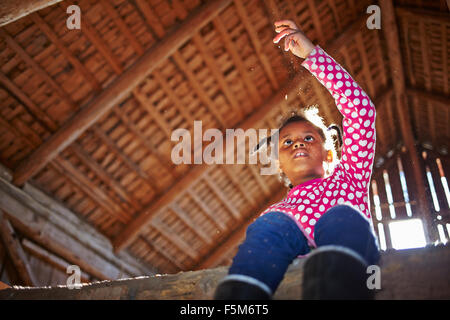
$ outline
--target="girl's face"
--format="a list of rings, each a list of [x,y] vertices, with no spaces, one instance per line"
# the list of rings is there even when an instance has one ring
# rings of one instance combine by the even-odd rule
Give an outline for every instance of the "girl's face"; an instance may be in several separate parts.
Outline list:
[[[327,161],[328,152],[324,149],[324,141],[315,126],[305,120],[300,122],[292,122],[285,126],[279,133],[279,167],[287,176],[294,186],[312,179],[318,178],[322,178],[325,174],[322,162]]]

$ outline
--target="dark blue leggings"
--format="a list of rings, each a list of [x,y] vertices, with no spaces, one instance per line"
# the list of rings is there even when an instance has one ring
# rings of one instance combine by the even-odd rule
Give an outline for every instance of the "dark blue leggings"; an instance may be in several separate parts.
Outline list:
[[[257,284],[273,294],[282,280],[289,265],[297,256],[307,254],[310,250],[307,240],[294,221],[284,213],[278,212],[269,212],[258,218],[248,227],[245,240],[239,247],[238,251],[229,270],[227,278],[238,278],[244,275],[245,281],[256,279]],[[355,251],[369,265],[378,263],[379,257],[379,247],[369,222],[365,219],[354,209],[345,205],[340,205],[329,209],[317,222],[314,233],[314,239],[317,246],[334,245],[345,247]]]

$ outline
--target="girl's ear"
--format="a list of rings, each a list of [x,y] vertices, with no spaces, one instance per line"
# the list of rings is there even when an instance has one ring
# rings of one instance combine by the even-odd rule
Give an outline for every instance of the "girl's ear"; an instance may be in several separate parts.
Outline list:
[[[331,163],[332,161],[333,163],[333,154],[332,150],[328,150],[327,153],[327,162]]]

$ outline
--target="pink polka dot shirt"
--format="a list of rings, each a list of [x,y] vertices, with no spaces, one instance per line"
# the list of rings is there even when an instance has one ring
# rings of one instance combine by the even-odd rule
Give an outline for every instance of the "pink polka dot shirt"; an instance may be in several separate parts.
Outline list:
[[[292,188],[283,200],[268,207],[261,215],[273,211],[282,212],[293,218],[311,246],[316,247],[314,240],[314,227],[318,220],[328,209],[339,204],[348,205],[355,209],[372,224],[369,202],[369,187],[375,150],[375,119],[376,115],[374,105],[367,95],[352,78],[344,68],[317,45],[307,58],[301,64],[312,73],[321,84],[325,86],[333,97],[338,109],[343,116],[343,142],[341,159],[330,176],[308,181]]]

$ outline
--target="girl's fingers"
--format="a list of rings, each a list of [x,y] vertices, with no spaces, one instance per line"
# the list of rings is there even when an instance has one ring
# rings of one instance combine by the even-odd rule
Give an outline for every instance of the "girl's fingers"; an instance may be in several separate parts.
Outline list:
[[[290,28],[291,29],[298,29],[298,28],[292,20],[282,20],[274,22],[275,27],[286,26]]]
[[[273,39],[274,44],[275,43],[278,43],[282,38],[292,33],[295,33],[296,31],[297,30],[290,29],[286,29],[282,31]]]
[[[293,49],[296,43],[293,37],[291,36],[293,35],[290,35],[285,38],[285,43],[284,45],[285,51],[290,51],[288,50]]]

